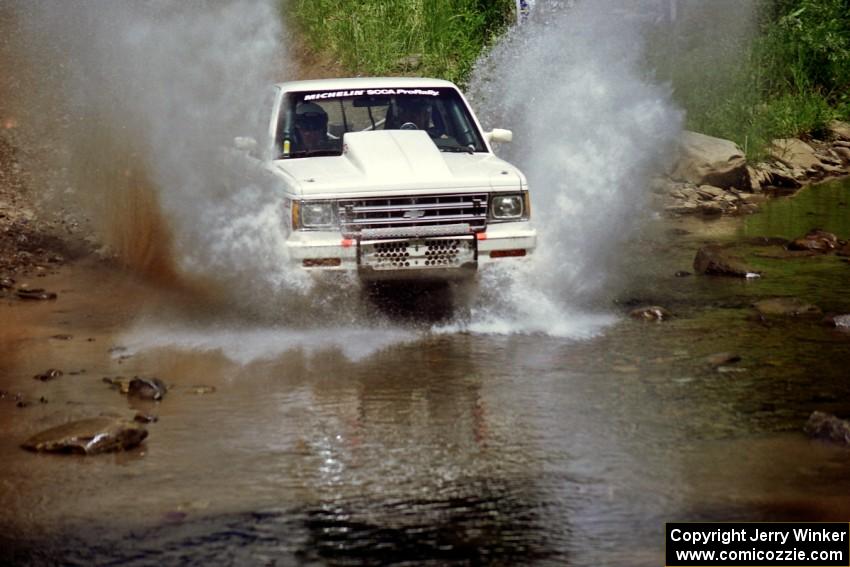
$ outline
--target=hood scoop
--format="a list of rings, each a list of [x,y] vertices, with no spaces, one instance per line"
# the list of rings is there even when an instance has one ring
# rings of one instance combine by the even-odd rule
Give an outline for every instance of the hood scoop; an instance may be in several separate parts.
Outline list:
[[[343,156],[370,180],[380,184],[410,178],[425,182],[451,182],[452,173],[446,164],[441,153],[425,131],[417,130],[387,130],[385,131],[351,132],[345,134],[343,138]]]

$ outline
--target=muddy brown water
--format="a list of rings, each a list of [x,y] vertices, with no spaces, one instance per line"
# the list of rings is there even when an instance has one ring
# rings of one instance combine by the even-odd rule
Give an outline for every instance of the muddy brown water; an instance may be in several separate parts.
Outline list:
[[[832,311],[850,312],[845,290],[850,265],[835,255],[787,260],[772,259],[764,246],[743,249],[766,277],[754,281],[673,276],[677,270],[689,270],[695,248],[707,240],[737,240],[752,236],[797,236],[815,225],[850,237],[847,214],[834,214],[850,193],[846,180],[810,189],[747,219],[682,220],[663,223],[638,243],[653,261],[632,265],[631,286],[611,312],[623,314],[631,304],[662,303],[677,316],[659,325],[622,319],[596,338],[580,341],[546,336],[431,333],[406,320],[388,329],[287,329],[208,317],[201,323],[177,315],[184,296],[148,285],[98,263],[78,263],[34,282],[60,294],[53,302],[4,301],[0,334],[0,424],[0,560],[21,564],[417,564],[494,564],[661,565],[664,521],[707,520],[846,520],[850,515],[850,450],[805,438],[800,429],[813,409],[850,417],[850,336],[812,320],[753,322],[748,305],[761,297],[793,295]],[[110,413],[131,416],[140,410],[159,416],[144,444],[134,451],[91,457],[32,454],[18,447],[29,435],[72,418]],[[104,376],[158,376],[172,387],[161,403],[131,401],[101,381]],[[704,357],[724,350],[739,354],[742,361],[714,369]],[[45,383],[31,378],[49,368],[61,368],[65,375]],[[197,385],[212,386],[215,392],[197,394]],[[16,392],[32,404],[16,407]]]

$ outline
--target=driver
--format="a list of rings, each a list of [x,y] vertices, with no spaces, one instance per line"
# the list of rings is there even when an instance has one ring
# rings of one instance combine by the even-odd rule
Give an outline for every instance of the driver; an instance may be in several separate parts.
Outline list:
[[[330,143],[327,135],[328,115],[320,105],[310,102],[302,102],[296,107],[295,118],[295,128],[302,147],[298,149],[310,151],[310,150],[330,148]]]
[[[412,124],[417,129],[426,130],[430,127],[431,113],[431,104],[427,99],[419,97],[401,97],[396,99],[397,114],[399,127],[404,129],[406,124]],[[407,128],[412,128],[408,125]]]

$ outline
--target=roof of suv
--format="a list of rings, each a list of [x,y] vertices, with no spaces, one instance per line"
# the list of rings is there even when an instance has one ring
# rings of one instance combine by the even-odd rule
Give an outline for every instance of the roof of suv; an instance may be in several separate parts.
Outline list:
[[[443,87],[458,88],[449,81],[431,78],[399,77],[361,77],[359,78],[342,78],[292,81],[277,84],[285,91],[304,91],[350,89],[364,89],[428,87],[433,88]]]

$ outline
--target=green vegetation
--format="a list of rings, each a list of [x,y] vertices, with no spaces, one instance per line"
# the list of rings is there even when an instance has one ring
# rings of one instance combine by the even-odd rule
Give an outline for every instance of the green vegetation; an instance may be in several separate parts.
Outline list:
[[[411,74],[436,77],[464,83],[481,51],[504,31],[512,15],[514,0],[285,0],[290,14],[294,16],[302,34],[313,48],[333,57],[352,73],[370,75],[390,75]]]
[[[657,34],[650,48],[650,64],[659,79],[671,81],[677,101],[687,112],[687,128],[738,142],[750,158],[761,158],[771,140],[784,137],[818,135],[833,118],[850,119],[850,0],[753,0],[758,11],[752,22],[749,2],[728,0],[720,9],[715,1],[689,2],[679,1],[680,16],[668,32]],[[464,84],[479,54],[506,30],[513,17],[514,0],[281,0],[304,40],[312,49],[337,61],[350,74],[435,76]]]
[[[757,4],[758,12],[753,32],[745,38],[731,38],[715,35],[713,44],[722,46],[709,54],[705,49],[679,46],[683,52],[667,59],[668,68],[660,73],[671,78],[676,98],[688,112],[687,125],[690,129],[733,140],[740,144],[751,158],[761,157],[770,141],[777,138],[820,134],[828,122],[835,118],[850,119],[850,0],[763,0]]]

